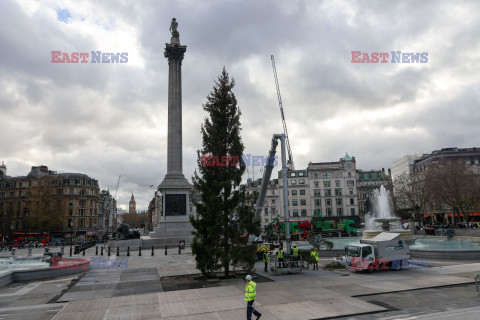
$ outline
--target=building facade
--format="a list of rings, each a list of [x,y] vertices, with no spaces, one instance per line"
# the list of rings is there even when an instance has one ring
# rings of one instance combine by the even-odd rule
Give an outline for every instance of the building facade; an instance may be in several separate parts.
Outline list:
[[[442,160],[462,161],[467,165],[469,165],[476,169],[480,168],[480,148],[444,148],[440,150],[435,150],[428,154],[423,154],[420,158],[415,160],[413,166],[413,173],[417,173],[421,171],[426,169],[430,163],[435,162]]]
[[[260,218],[262,229],[275,219],[280,217],[280,207],[283,207],[283,203],[280,203],[278,179],[272,179],[269,183],[265,198],[264,209],[261,214]],[[248,178],[246,186],[246,192],[248,196],[252,197],[260,192],[261,183],[262,179],[253,180]]]
[[[358,220],[359,209],[358,204],[358,195],[356,183],[357,179],[355,157],[351,157],[347,154],[337,162],[309,163],[307,168],[310,181],[310,188],[312,196],[310,205],[311,211],[316,210],[321,213],[323,217],[353,217]]]
[[[291,219],[312,219],[315,209],[325,217],[343,218],[351,217],[357,221],[360,219],[357,186],[356,159],[347,155],[335,162],[309,163],[307,169],[288,171],[287,176],[289,211]],[[269,184],[264,205],[264,210],[260,218],[263,228],[276,218],[284,219],[285,215],[283,196],[283,184],[282,171],[278,171],[278,179],[272,179]],[[246,186],[247,193],[252,196],[255,192],[260,193],[261,179],[255,180],[248,179]]]
[[[118,216],[116,200],[113,197],[108,190],[102,190],[99,197],[98,224],[98,238],[103,239],[112,234],[117,230],[118,224],[117,218]]]
[[[288,199],[289,203],[289,214],[290,218],[294,219],[310,217],[312,212],[310,202],[311,194],[310,196],[309,178],[307,170],[292,170],[287,172]],[[285,216],[283,185],[283,178],[282,171],[278,171],[278,191],[280,207],[279,208],[279,213],[281,217]]]
[[[0,233],[7,234],[17,232],[51,232],[52,238],[68,238],[72,236],[83,239],[95,236],[98,225],[98,210],[99,192],[98,181],[80,173],[59,173],[49,170],[47,166],[34,166],[26,176],[12,177],[6,175],[3,171],[0,175]]]
[[[370,170],[366,171],[362,170],[357,170],[357,178],[358,176],[357,185],[358,197],[359,213],[360,217],[364,220],[365,214],[370,213],[372,208],[373,196],[374,191],[380,189],[381,186],[383,186],[392,193],[393,191],[393,185],[391,175],[391,171],[389,168],[388,175],[383,167],[382,170]]]

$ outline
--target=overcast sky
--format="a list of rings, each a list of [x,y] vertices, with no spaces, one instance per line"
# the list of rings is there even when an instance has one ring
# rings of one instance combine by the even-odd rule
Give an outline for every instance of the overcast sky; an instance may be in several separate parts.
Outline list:
[[[0,3],[0,160],[6,163],[8,176],[26,175],[32,165],[43,165],[60,172],[82,172],[98,180],[101,188],[115,190],[118,176],[122,176],[117,194],[119,205],[126,207],[133,191],[139,209],[146,209],[154,193],[150,185],[158,186],[166,173],[168,64],[163,55],[165,43],[170,41],[169,23],[174,16],[179,24],[180,40],[187,48],[182,67],[183,89],[183,166],[185,176],[190,180],[196,165],[196,152],[201,146],[200,126],[206,115],[202,107],[224,65],[236,82],[235,92],[242,115],[242,138],[248,154],[267,155],[273,133],[282,133],[282,127],[270,57],[274,54],[296,169],[306,168],[308,162],[336,161],[347,153],[356,158],[358,170],[390,168],[393,162],[407,154],[419,154],[446,147],[479,147],[480,88],[480,1],[226,1],[61,1],[7,0]],[[74,52],[128,52],[128,63],[100,64],[86,63],[51,63],[51,51]],[[351,51],[378,52],[428,53],[428,63],[389,63],[366,64],[351,63]],[[260,168],[256,167],[255,178],[260,177]]]

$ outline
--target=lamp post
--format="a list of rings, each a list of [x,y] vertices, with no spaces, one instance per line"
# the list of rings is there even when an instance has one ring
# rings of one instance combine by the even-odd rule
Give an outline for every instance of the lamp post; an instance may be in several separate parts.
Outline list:
[[[12,220],[10,226],[11,230],[11,234],[10,239],[12,249],[13,247],[13,238],[14,224]]]

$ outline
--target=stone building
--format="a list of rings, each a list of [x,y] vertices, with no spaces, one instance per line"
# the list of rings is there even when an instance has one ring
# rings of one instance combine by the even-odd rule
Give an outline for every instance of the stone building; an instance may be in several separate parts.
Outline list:
[[[471,166],[477,170],[480,168],[480,148],[444,148],[440,150],[435,150],[428,154],[423,154],[420,158],[415,160],[413,164],[413,173],[417,173],[423,170],[425,170],[430,163],[435,162],[442,160],[449,160],[456,161],[460,160],[466,164]]]
[[[309,163],[307,168],[309,177],[309,188],[312,196],[310,205],[311,211],[317,210],[325,217],[351,217],[358,221],[358,196],[356,182],[357,178],[355,157],[351,157],[347,154],[337,162]]]
[[[119,225],[117,220],[118,214],[117,209],[117,205],[116,201],[113,197],[108,190],[102,190],[100,194],[99,200],[98,223],[98,238],[101,239],[110,234],[114,233]]]
[[[360,222],[358,202],[356,164],[355,159],[347,155],[336,162],[309,163],[307,169],[290,171],[287,172],[287,178],[290,216],[293,220],[305,218],[310,220],[316,210],[326,217],[350,218]],[[278,171],[278,178],[270,181],[261,218],[262,228],[277,217],[284,218],[283,187],[282,171]],[[261,179],[255,180],[248,179],[246,185],[247,193],[260,192]]]
[[[312,215],[312,212],[310,202],[311,194],[309,184],[309,178],[306,170],[293,170],[287,172],[288,197],[289,203],[289,212],[291,218],[308,217]],[[279,212],[281,217],[285,217],[283,189],[283,178],[282,171],[278,171],[278,178]]]
[[[262,229],[276,218],[278,218],[280,213],[280,208],[284,203],[280,203],[280,199],[279,194],[280,190],[278,184],[278,179],[272,179],[269,183],[265,198],[264,210],[262,213],[260,218]],[[262,179],[253,180],[248,178],[246,188],[247,195],[252,196],[255,194],[259,194]]]
[[[6,175],[6,168],[0,172],[0,234],[10,234],[14,232],[46,232],[50,231],[52,238],[69,238],[72,231],[77,238],[93,237],[97,226],[99,192],[98,181],[84,174],[76,173],[59,173],[49,170],[47,166],[34,166],[26,176],[11,177]],[[42,220],[42,226],[29,223],[35,217],[48,217]],[[50,230],[40,230],[46,227]]]
[[[382,170],[357,170],[357,186],[358,196],[359,214],[364,221],[364,215],[369,212],[372,208],[373,194],[374,190],[379,189],[383,185],[392,195],[393,188],[391,171],[392,170],[388,169],[388,174],[385,173],[385,169],[383,167]]]

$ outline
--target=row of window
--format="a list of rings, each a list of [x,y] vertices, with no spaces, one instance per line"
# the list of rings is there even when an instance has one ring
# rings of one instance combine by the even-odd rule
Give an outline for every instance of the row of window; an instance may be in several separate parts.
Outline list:
[[[332,196],[332,189],[324,189],[324,196]],[[337,196],[341,196],[342,194],[342,189],[338,188],[340,189],[334,189],[334,195]],[[314,196],[316,197],[320,197],[321,195],[321,190],[319,189],[314,189]],[[353,190],[350,190],[350,194],[353,194]]]
[[[337,206],[342,205],[343,203],[343,198],[335,198],[335,202]],[[332,202],[332,199],[330,198],[325,198],[324,201],[326,206],[331,206]],[[320,207],[321,206],[321,202],[320,199],[315,199],[315,203],[314,201],[316,207]],[[353,198],[349,198],[349,205],[355,205],[355,199]]]
[[[295,185],[297,184],[297,180],[293,179],[294,180],[289,180],[289,182],[291,185]],[[305,184],[305,179],[299,179],[299,184]]]
[[[304,189],[300,189],[299,192],[300,195],[304,195],[306,194],[306,190]],[[298,193],[297,191],[299,190],[291,190],[291,195],[297,195]],[[290,191],[288,191],[289,196],[290,195]]]
[[[313,173],[311,174],[311,178],[316,179],[322,178],[323,179],[338,178],[342,178],[343,176],[343,172],[336,172],[332,174],[331,172],[324,172],[320,174],[318,173]],[[352,172],[348,171],[347,173],[347,177],[352,177]]]
[[[98,190],[92,189],[83,189],[67,188],[65,189],[57,189],[56,194],[59,195],[64,195],[62,194],[69,195],[90,195],[97,196],[98,194]],[[0,198],[9,198],[7,197],[14,198],[15,196],[15,191],[10,191],[12,192],[0,192]],[[18,190],[17,192],[16,190],[17,197],[32,196],[32,193],[28,191],[24,190]],[[48,190],[45,194],[45,195],[49,195],[49,191]]]
[[[332,181],[328,180],[330,181],[323,181],[323,185],[325,188],[329,188],[331,187],[331,183]],[[347,186],[352,187],[355,185],[354,181],[352,180],[347,180]],[[335,180],[335,187],[341,187],[341,180]],[[315,188],[319,188],[319,181],[314,181],[314,186]]]
[[[87,228],[85,227],[91,228],[95,228],[97,225],[95,221],[95,219],[79,219],[76,224],[75,224],[73,220],[69,219],[67,223],[67,226],[70,228]]]
[[[292,206],[298,206],[298,200],[294,199],[292,201]],[[300,202],[301,205],[306,205],[306,199],[301,199]]]
[[[302,170],[301,172],[289,172],[288,177],[297,177],[295,176],[301,177],[305,176],[305,174]]]
[[[97,215],[97,209],[90,208],[89,211],[86,210],[88,209],[78,209],[77,214],[78,215],[82,216],[86,216],[87,214],[87,212],[91,213],[89,214],[90,216]],[[73,214],[73,209],[69,209],[69,216],[72,216]]]
[[[325,212],[324,212],[327,217],[331,217],[333,214],[333,212],[331,208],[326,208]],[[336,214],[337,216],[341,216],[345,214],[344,213],[343,208],[337,208],[336,210]],[[293,210],[292,211],[292,217],[299,217],[299,210],[295,209]],[[301,209],[300,212],[300,216],[302,217],[306,217],[307,215],[307,210],[305,209]],[[354,216],[356,213],[356,212],[355,208],[351,208],[350,211],[350,215]]]
[[[63,185],[67,186],[67,185],[74,186],[97,186],[96,180],[81,179],[77,178],[75,179],[71,178],[73,179],[63,179]],[[0,184],[0,189],[17,188],[23,188],[32,187],[32,182],[29,180],[25,181],[19,182],[13,181],[7,182]],[[62,179],[52,179],[49,184],[55,186],[57,186],[62,185]]]

